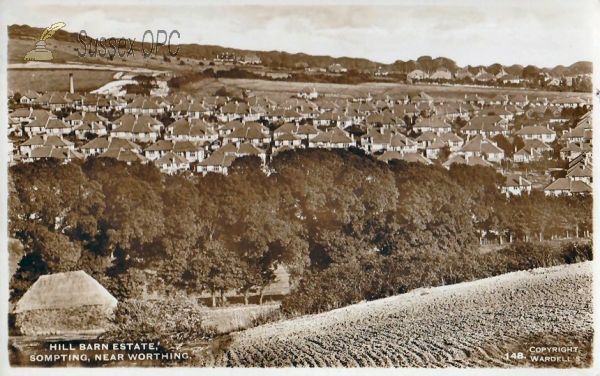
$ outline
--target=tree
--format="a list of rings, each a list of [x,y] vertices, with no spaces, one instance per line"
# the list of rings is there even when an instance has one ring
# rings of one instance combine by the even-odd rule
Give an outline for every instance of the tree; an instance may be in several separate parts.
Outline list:
[[[500,134],[492,138],[493,141],[496,142],[497,146],[504,151],[506,157],[510,158],[514,155],[514,150],[513,145],[504,135]]]
[[[215,92],[215,96],[223,97],[227,97],[231,95],[230,94],[225,86],[224,85]]]
[[[523,139],[519,136],[514,136],[513,139],[512,144],[512,148],[513,152],[515,152],[521,150],[525,145],[525,143]]]
[[[540,71],[538,67],[531,65],[527,65],[523,70],[521,74],[522,77],[526,79],[532,79],[537,80],[539,77]]]

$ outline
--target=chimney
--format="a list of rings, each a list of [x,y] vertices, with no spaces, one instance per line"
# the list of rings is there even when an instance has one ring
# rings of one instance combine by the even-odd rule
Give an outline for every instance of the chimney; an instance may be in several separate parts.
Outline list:
[[[69,80],[70,88],[69,90],[72,95],[74,92],[74,81],[73,74],[71,73],[69,73]]]

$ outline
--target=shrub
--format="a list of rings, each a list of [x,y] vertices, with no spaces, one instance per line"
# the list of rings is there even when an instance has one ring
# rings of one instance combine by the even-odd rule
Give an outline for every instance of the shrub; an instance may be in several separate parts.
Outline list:
[[[173,351],[192,343],[216,337],[216,329],[205,324],[206,315],[197,303],[183,296],[177,296],[158,301],[146,301],[130,299],[118,304],[114,318],[108,330],[102,335],[102,339],[114,342],[155,342],[162,351]]]
[[[590,260],[593,260],[593,252],[591,243],[569,243],[563,247],[562,254],[564,258],[564,263],[569,264]]]
[[[271,310],[261,311],[256,317],[252,318],[246,329],[251,328],[270,323],[282,321],[287,319],[288,315],[279,309]]]

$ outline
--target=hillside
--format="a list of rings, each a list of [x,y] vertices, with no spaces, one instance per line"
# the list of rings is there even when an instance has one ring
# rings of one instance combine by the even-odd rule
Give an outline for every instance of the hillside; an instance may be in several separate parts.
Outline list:
[[[577,264],[518,272],[472,282],[429,289],[420,289],[407,294],[347,307],[320,314],[263,326],[235,334],[233,343],[227,355],[217,359],[216,365],[263,367],[310,366],[351,366],[474,367],[580,367],[591,365],[592,315],[592,263],[586,262]],[[536,362],[530,358],[537,355],[570,356],[563,353],[531,353],[530,346],[542,346],[550,344],[560,346],[578,346],[578,352],[570,355],[571,362]],[[524,360],[506,359],[505,353],[524,353]]]
[[[432,72],[439,68],[445,68],[455,73],[459,67],[452,59],[441,57],[422,56],[414,60],[403,61],[398,60],[391,64],[385,64],[367,59],[346,57],[335,58],[330,56],[318,56],[301,53],[292,54],[284,51],[262,51],[246,50],[209,45],[187,44],[181,44],[178,56],[183,59],[191,59],[195,61],[212,60],[218,55],[227,52],[241,58],[249,54],[258,56],[264,65],[273,67],[294,68],[297,63],[304,63],[311,67],[327,67],[337,62],[348,69],[365,70],[375,70],[378,66],[388,70],[406,72],[416,69]],[[44,28],[31,27],[27,25],[10,25],[8,29],[9,45],[16,39],[37,41]],[[582,61],[573,64],[568,67],[560,66],[553,68],[539,68],[554,75],[559,76],[563,75],[567,76],[592,72],[592,62]],[[78,33],[59,30],[54,34],[53,39],[55,41],[81,46],[78,40]],[[470,71],[477,73],[480,67],[491,73],[499,72],[500,64],[493,64],[489,66],[478,66],[470,67]],[[28,50],[22,51],[9,48],[9,62],[22,61],[22,54]],[[71,47],[66,54],[60,54],[58,58],[67,59],[80,59]],[[509,73],[519,75],[524,68],[519,65],[513,65],[504,69]],[[137,43],[136,47],[138,51],[142,43]],[[145,64],[137,62],[141,65]]]

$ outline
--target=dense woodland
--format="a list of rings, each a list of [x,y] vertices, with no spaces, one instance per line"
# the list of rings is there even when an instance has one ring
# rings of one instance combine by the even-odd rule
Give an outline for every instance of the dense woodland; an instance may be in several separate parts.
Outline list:
[[[269,165],[270,174],[264,173],[259,159],[252,157],[237,158],[228,175],[213,174],[191,178],[161,174],[154,165],[129,165],[106,158],[89,158],[83,163],[62,164],[52,161],[18,164],[10,168],[9,234],[23,243],[25,253],[10,283],[12,301],[17,300],[40,275],[82,269],[106,286],[119,300],[138,297],[145,282],[168,292],[212,292],[214,305],[224,291],[233,289],[245,296],[258,292],[274,280],[274,267],[282,263],[289,272],[294,292],[284,303],[284,309],[301,313],[320,311],[367,299],[372,299],[404,292],[417,287],[455,283],[518,269],[591,259],[591,247],[569,246],[558,251],[540,248],[528,242],[555,237],[582,237],[592,230],[592,197],[545,197],[542,191],[509,199],[497,189],[504,178],[492,168],[455,165],[450,169],[396,161],[385,164],[356,150],[299,150],[280,153]],[[482,238],[513,245],[502,251],[481,256],[478,249]]]

